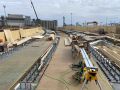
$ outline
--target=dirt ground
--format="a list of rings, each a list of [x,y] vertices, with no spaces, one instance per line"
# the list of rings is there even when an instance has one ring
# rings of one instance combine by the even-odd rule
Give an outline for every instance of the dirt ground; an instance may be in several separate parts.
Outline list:
[[[83,85],[78,82],[74,80],[73,80],[72,76],[75,72],[70,69],[70,65],[77,62],[79,60],[75,60],[72,58],[71,47],[69,46],[65,47],[64,42],[64,38],[66,37],[62,36],[61,35],[61,39],[57,49],[50,63],[50,64],[47,69],[39,84],[37,88],[37,90],[80,90],[82,86]],[[102,86],[102,90],[112,90],[112,88],[103,74],[99,69],[98,77],[99,81],[100,82]],[[84,89],[85,90],[100,90],[98,86],[96,85],[94,81],[90,82],[89,82]]]

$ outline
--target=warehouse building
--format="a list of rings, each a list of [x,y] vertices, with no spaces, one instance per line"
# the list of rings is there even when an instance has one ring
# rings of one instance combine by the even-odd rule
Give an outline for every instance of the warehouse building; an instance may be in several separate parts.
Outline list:
[[[30,16],[26,16],[17,14],[8,14],[8,16],[6,18],[2,17],[4,18],[0,20],[0,26],[7,26],[14,27],[18,27],[31,26],[32,25],[32,21]],[[2,24],[3,21],[4,24]]]
[[[24,19],[23,15],[18,15],[12,14],[8,14],[8,17],[6,18],[7,20],[7,25],[10,26],[23,27],[24,25]]]
[[[45,28],[48,29],[56,30],[56,29],[58,25],[58,24],[57,20],[40,20],[40,25]]]

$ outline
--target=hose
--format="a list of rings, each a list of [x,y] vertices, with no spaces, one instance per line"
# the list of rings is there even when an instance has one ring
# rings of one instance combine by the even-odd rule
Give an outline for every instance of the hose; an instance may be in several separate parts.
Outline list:
[[[73,71],[70,71],[66,70],[60,77],[66,84],[71,85],[71,84],[66,81],[63,77],[68,74],[72,72]]]
[[[45,74],[43,75],[49,78],[57,81],[65,85],[66,89],[67,90],[69,90],[69,88],[66,84],[66,83],[59,79],[49,76]]]

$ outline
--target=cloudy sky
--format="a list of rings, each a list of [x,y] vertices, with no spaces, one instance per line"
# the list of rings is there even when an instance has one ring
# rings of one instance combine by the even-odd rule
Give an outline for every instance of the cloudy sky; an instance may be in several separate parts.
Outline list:
[[[119,22],[120,20],[120,0],[111,0],[113,1],[107,0],[32,0],[35,6],[37,12],[40,19],[48,19],[52,20],[53,19],[57,19],[59,21],[59,25],[62,25],[62,17],[65,16],[66,18],[66,23],[70,24],[70,14],[72,11],[73,15],[73,23],[79,22],[80,23],[86,22],[89,21],[96,21],[94,20],[105,23],[107,19],[108,22]],[[33,18],[35,18],[35,16],[32,8],[30,2],[30,0],[0,0],[0,15],[4,15],[4,12],[3,5],[6,5],[6,10],[7,14],[9,13],[14,14],[18,14],[29,15]]]

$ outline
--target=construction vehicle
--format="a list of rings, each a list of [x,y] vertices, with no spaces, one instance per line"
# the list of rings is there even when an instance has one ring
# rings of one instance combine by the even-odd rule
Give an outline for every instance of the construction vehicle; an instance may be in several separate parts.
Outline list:
[[[72,52],[74,55],[74,57],[78,57],[78,59],[80,59],[79,63],[77,64],[72,64],[71,68],[74,70],[76,70],[76,72],[73,76],[73,78],[81,83],[83,83],[83,85],[81,89],[82,90],[83,90],[86,84],[88,84],[88,82],[93,81],[95,81],[98,86],[99,86],[100,90],[102,90],[100,83],[99,84],[97,76],[98,70],[98,68],[94,66],[89,57],[90,53],[88,47],[89,47],[89,43],[85,41],[81,41],[80,43],[74,43],[74,42],[73,40],[72,48]]]

